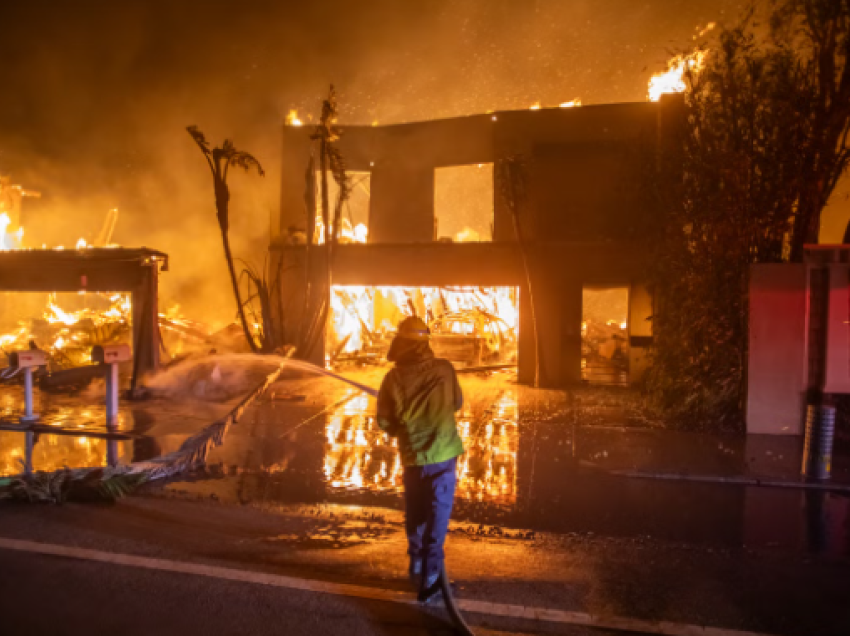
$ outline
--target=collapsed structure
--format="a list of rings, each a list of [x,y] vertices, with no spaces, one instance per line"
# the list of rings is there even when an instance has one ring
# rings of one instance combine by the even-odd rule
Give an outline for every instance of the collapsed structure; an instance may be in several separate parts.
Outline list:
[[[27,340],[33,340],[32,346],[40,345],[53,353],[68,346],[87,351],[94,345],[121,341],[121,328],[129,321],[132,331],[131,340],[135,358],[134,376],[156,370],[160,362],[161,338],[158,326],[158,285],[159,273],[168,269],[168,256],[161,252],[145,248],[117,248],[89,248],[78,250],[46,249],[27,249],[0,251],[0,294],[4,300],[12,298],[6,293],[43,292],[53,294],[60,292],[116,294],[109,311],[93,312],[82,321],[76,316],[70,316],[50,303],[61,316],[57,317],[65,327],[58,346],[48,324],[40,326],[30,324],[10,334],[0,336],[0,346],[25,348]],[[3,308],[14,310],[20,299]],[[75,366],[85,362],[75,359],[70,361]]]
[[[269,252],[279,266],[282,315],[278,317],[285,342],[300,345],[299,355],[319,363],[377,357],[401,316],[415,314],[428,319],[438,350],[465,367],[517,364],[519,381],[547,387],[569,386],[588,378],[590,359],[594,354],[627,371],[630,383],[640,378],[643,356],[651,340],[652,299],[640,271],[646,248],[639,230],[652,210],[643,188],[647,160],[665,140],[681,115],[680,95],[653,102],[515,111],[397,125],[340,127],[339,149],[345,160],[353,192],[342,208],[337,240],[326,245],[316,167],[319,163],[310,127],[284,126],[279,231],[272,239]],[[592,294],[601,290],[622,290],[621,316],[612,316],[607,342],[592,342],[593,324],[587,313]],[[307,338],[316,316],[328,316],[318,328],[324,337]],[[338,189],[328,176],[331,213]]]

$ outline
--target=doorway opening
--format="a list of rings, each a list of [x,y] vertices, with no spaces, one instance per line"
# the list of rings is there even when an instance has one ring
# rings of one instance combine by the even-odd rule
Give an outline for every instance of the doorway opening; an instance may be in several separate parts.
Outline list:
[[[628,323],[629,307],[629,287],[584,287],[582,297],[582,380],[588,384],[603,385],[627,386],[629,378],[629,327]]]

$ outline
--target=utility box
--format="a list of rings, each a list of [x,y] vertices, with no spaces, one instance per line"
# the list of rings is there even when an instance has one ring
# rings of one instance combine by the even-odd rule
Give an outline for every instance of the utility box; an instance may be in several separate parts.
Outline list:
[[[759,264],[751,267],[750,284],[749,341],[747,414],[747,433],[755,434],[801,435],[806,377],[806,326],[807,322],[806,269],[805,264]]]
[[[803,434],[806,395],[810,390],[829,394],[850,393],[850,245],[813,245],[805,247],[805,262],[800,264],[758,264],[751,267],[750,296],[747,419],[747,432],[758,434],[799,435]]]

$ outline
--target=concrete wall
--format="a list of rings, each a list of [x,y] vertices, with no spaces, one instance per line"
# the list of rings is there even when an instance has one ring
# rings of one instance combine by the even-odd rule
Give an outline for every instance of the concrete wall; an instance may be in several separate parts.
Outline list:
[[[639,384],[648,368],[647,352],[651,344],[652,333],[653,297],[645,285],[638,283],[632,285],[629,294],[629,314],[628,318],[629,334],[629,384]]]
[[[747,431],[753,433],[783,435],[799,435],[802,431],[807,362],[806,349],[807,309],[807,267],[802,264],[762,264],[752,266],[750,285],[750,322],[748,376]]]
[[[524,228],[528,239],[555,240],[595,240],[620,238],[646,211],[639,183],[643,163],[641,153],[650,149],[670,106],[653,103],[634,103],[532,111],[515,111],[442,120],[375,127],[343,127],[339,147],[350,170],[372,172],[372,207],[370,213],[370,243],[433,241],[433,171],[439,167],[497,162],[502,158],[522,153],[528,162],[530,197],[524,215],[535,221]],[[312,126],[283,128],[283,149],[280,229],[284,237],[289,226],[305,228],[304,176],[310,157]],[[494,205],[494,241],[515,240],[512,220],[502,198],[499,174],[496,170]]]

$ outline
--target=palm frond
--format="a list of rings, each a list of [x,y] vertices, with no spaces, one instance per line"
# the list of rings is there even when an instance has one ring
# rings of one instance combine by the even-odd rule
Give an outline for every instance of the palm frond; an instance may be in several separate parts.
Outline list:
[[[204,135],[198,128],[196,125],[191,125],[187,127],[187,130],[193,139],[200,148],[204,154],[209,155],[210,153],[209,143],[207,141]]]
[[[125,496],[131,493],[142,484],[147,481],[147,475],[143,473],[135,474],[118,474],[102,481],[98,485],[98,492],[103,499],[111,500],[115,500]]]
[[[265,172],[260,163],[253,155],[243,151],[235,151],[230,158],[229,163],[246,171],[250,171],[254,167],[260,176],[265,176]]]

